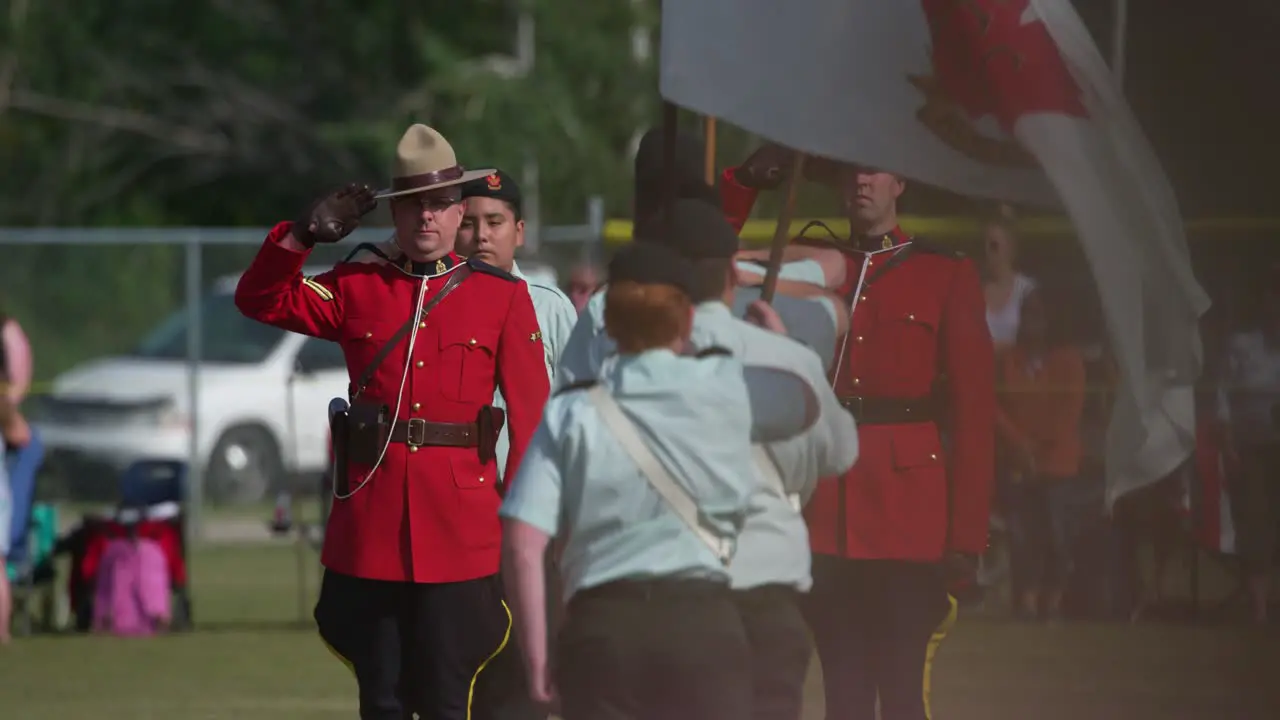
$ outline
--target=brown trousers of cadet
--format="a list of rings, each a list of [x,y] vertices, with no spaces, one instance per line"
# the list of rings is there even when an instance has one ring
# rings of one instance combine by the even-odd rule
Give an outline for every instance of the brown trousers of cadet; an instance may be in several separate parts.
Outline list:
[[[947,593],[943,570],[938,564],[890,560],[862,560],[815,554],[813,558],[813,588],[801,604],[813,634],[822,670],[827,720],[876,720],[877,698],[880,706],[880,720],[930,720],[930,677],[934,653],[954,622],[957,608],[956,601]]]
[[[700,580],[670,579],[619,581],[579,591],[571,599],[557,641],[555,672],[563,720],[743,720],[751,717],[752,683],[749,645],[730,590],[723,584]]]

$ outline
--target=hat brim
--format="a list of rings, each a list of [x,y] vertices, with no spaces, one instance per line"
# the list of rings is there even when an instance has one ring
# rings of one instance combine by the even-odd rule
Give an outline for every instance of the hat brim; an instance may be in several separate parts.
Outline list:
[[[465,171],[460,177],[456,179],[430,185],[397,191],[389,189],[380,190],[374,197],[379,200],[423,193],[438,189],[462,184],[485,177],[496,172],[495,168]]]

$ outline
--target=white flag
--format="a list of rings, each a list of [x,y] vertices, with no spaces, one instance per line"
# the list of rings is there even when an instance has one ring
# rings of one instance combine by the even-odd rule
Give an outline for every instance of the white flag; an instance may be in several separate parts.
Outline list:
[[[1169,183],[1082,22],[1066,0],[681,0],[663,3],[660,91],[671,102],[725,120],[761,136],[808,153],[879,167],[969,196],[1060,207],[1070,216],[1093,271],[1122,381],[1107,442],[1108,501],[1160,479],[1190,457],[1196,441],[1192,387],[1203,362],[1197,322],[1210,303],[1192,274],[1182,221]]]

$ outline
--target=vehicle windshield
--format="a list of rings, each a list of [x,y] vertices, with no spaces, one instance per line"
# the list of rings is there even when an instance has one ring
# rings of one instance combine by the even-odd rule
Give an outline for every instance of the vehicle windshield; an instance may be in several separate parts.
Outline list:
[[[201,358],[207,362],[254,364],[263,362],[276,347],[286,332],[244,317],[236,307],[232,293],[213,293],[203,298],[200,311],[202,329]],[[187,311],[183,308],[173,313],[144,338],[133,354],[138,357],[162,359],[183,359],[187,357],[188,322]]]

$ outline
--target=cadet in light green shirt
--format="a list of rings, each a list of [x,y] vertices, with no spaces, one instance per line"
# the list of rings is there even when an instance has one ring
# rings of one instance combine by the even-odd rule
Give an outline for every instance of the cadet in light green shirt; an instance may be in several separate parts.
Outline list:
[[[520,190],[514,179],[500,169],[482,179],[463,184],[461,196],[467,205],[457,238],[456,251],[461,255],[475,257],[511,273],[526,282],[538,321],[548,375],[553,384],[559,356],[577,320],[577,313],[568,298],[556,287],[527,279],[521,272],[515,260],[516,250],[524,245],[524,225]],[[504,471],[510,445],[508,431],[504,428],[499,437],[495,450],[500,482]],[[500,392],[496,390],[492,406],[505,409],[505,401]]]
[[[811,588],[811,557],[807,529],[799,508],[812,493],[820,477],[838,475],[850,469],[857,457],[857,435],[853,418],[840,405],[829,385],[823,363],[811,349],[777,332],[787,330],[775,313],[759,302],[752,307],[753,314],[765,315],[775,333],[734,317],[728,305],[734,296],[736,274],[732,258],[739,244],[736,236],[717,208],[701,201],[684,200],[674,203],[674,225],[696,229],[670,238],[664,232],[636,237],[637,243],[684,243],[674,248],[692,261],[694,314],[691,344],[695,349],[723,347],[748,366],[782,368],[802,376],[817,400],[819,417],[812,428],[794,439],[755,449],[756,470],[766,487],[754,497],[730,572],[738,606],[744,619],[758,671],[755,694],[757,717],[798,716],[811,650],[806,626],[798,606],[799,595]],[[593,376],[610,368],[616,356],[616,345],[606,333],[593,331],[595,316],[584,311],[562,358],[562,377]]]
[[[727,563],[753,499],[763,488],[752,464],[751,442],[792,437],[814,421],[815,402],[802,380],[788,371],[747,368],[721,348],[702,353],[703,357],[681,357],[692,322],[685,263],[674,252],[652,244],[635,244],[619,252],[611,265],[606,322],[621,351],[597,380],[566,387],[548,402],[543,419],[500,511],[504,519],[504,574],[535,700],[549,701],[553,691],[546,644],[542,555],[552,537],[560,548],[567,621],[559,636],[556,679],[565,720],[601,717],[605,708],[633,703],[636,717],[744,718],[750,712],[751,678],[746,639],[732,603]]]

